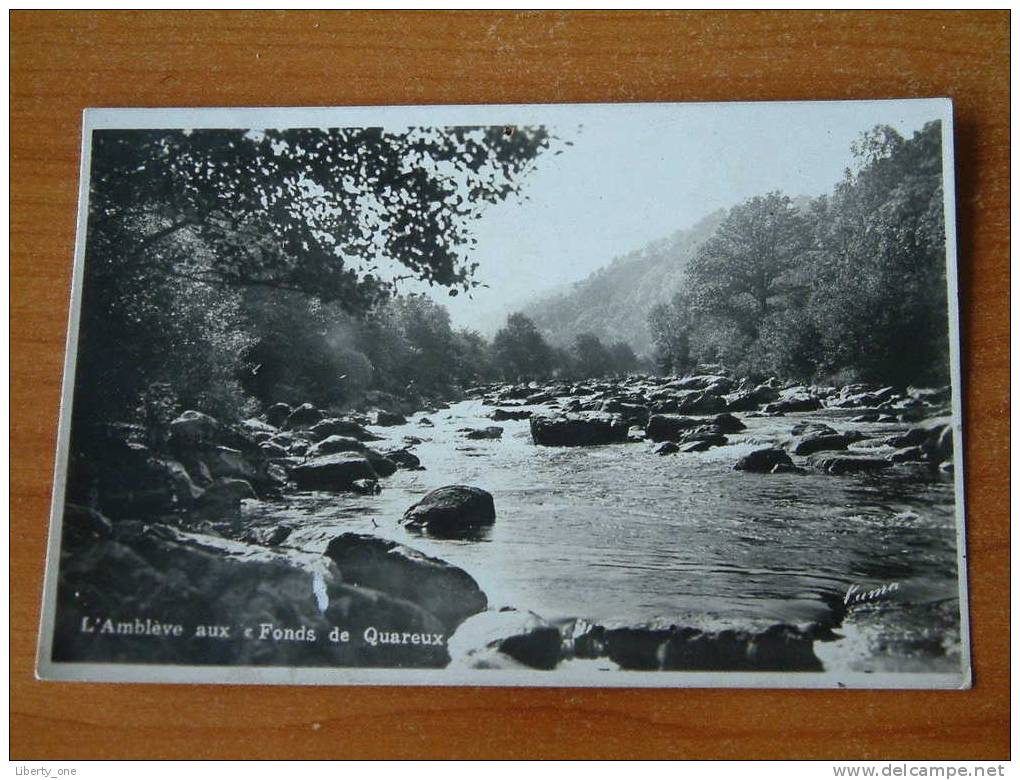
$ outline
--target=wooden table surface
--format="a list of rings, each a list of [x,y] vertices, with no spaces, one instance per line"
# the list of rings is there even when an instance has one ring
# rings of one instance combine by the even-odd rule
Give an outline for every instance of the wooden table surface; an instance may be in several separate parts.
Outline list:
[[[1004,758],[1009,750],[1009,12],[426,12],[177,12],[13,12],[11,16],[11,758],[19,759],[154,757],[657,757]],[[920,97],[955,98],[966,426],[968,533],[975,688],[961,692],[336,688],[103,685],[42,683],[33,676],[75,227],[81,109],[90,106],[349,105],[370,104],[581,102]]]

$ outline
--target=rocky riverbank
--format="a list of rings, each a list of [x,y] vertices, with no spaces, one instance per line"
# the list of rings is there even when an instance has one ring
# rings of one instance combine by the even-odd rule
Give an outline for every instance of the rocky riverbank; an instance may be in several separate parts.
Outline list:
[[[634,624],[575,618],[549,620],[523,609],[490,609],[489,599],[469,572],[406,545],[365,533],[336,534],[319,554],[291,544],[292,525],[251,525],[244,506],[309,491],[373,494],[401,469],[428,469],[415,452],[439,408],[371,410],[339,416],[306,405],[271,407],[264,417],[229,426],[194,410],[171,422],[161,445],[153,446],[151,433],[123,425],[107,429],[110,458],[92,466],[75,487],[65,517],[55,659],[212,664],[415,667],[548,668],[584,661],[619,669],[820,671],[834,631],[877,607],[833,602],[825,610],[798,622],[753,621],[731,626],[664,620]],[[618,443],[667,456],[695,457],[740,435],[748,418],[794,416],[786,436],[760,443],[733,461],[733,468],[766,480],[780,474],[818,473],[833,477],[945,479],[952,468],[952,430],[948,417],[949,390],[784,386],[775,381],[754,384],[714,372],[678,378],[632,377],[622,380],[486,386],[468,392],[488,405],[493,422],[527,420],[535,447],[590,447]],[[470,541],[499,520],[501,508],[479,487],[448,485],[409,505],[400,523],[414,535]],[[129,629],[139,620],[181,628],[179,635],[103,629],[105,619]],[[459,430],[465,441],[499,441],[504,429],[496,425]],[[422,431],[393,442],[387,431],[397,425]],[[811,412],[839,413],[841,423],[811,420]],[[945,653],[934,639],[927,653]]]

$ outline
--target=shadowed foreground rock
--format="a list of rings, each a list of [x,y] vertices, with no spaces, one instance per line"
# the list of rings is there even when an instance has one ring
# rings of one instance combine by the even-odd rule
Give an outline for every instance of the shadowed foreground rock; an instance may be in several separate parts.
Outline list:
[[[560,630],[534,613],[508,609],[497,611],[484,612],[467,619],[450,639],[449,649],[453,664],[473,668],[515,668],[520,665],[536,669],[553,669],[560,662],[562,643]]]
[[[427,610],[396,595],[342,582],[335,565],[326,556],[289,550],[285,556],[262,547],[200,534],[186,533],[167,526],[127,522],[116,525],[111,536],[84,544],[70,542],[64,546],[59,580],[54,661],[75,661],[229,665],[441,667],[449,661],[444,642],[419,644],[381,642],[371,646],[360,638],[367,627],[377,627],[380,637],[390,630],[432,637],[447,633],[443,623]],[[330,642],[330,631],[339,626],[350,632],[351,642]]]
[[[763,629],[707,631],[692,627],[666,626],[607,627],[587,625],[573,636],[575,654],[579,657],[598,657],[605,656],[626,670],[665,671],[821,671],[823,667],[813,650],[814,638],[810,633],[789,625],[776,624]]]
[[[439,488],[429,493],[419,502],[406,510],[402,522],[405,526],[437,536],[446,537],[469,535],[478,528],[492,525],[495,521],[495,511],[493,498],[488,492],[476,487],[461,485],[452,485]]]
[[[414,603],[436,616],[450,633],[466,618],[487,608],[487,598],[473,578],[460,568],[395,542],[366,535],[349,533],[332,539],[324,554],[338,566],[343,581],[349,584],[381,591]]]

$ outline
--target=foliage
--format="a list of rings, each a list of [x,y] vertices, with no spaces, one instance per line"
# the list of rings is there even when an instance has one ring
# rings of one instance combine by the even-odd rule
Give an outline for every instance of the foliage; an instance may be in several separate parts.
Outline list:
[[[357,319],[378,311],[392,295],[394,282],[406,276],[449,288],[451,295],[473,285],[471,222],[482,207],[516,193],[533,159],[550,144],[544,127],[451,127],[388,131],[378,128],[264,130],[104,130],[93,133],[88,226],[78,358],[76,424],[144,417],[150,387],[159,386],[182,408],[195,407],[230,419],[251,412],[250,394],[265,401],[302,394],[338,404],[350,399],[374,381],[400,382],[395,374],[378,373],[363,352],[348,343]],[[407,354],[417,363],[403,374],[435,376],[422,352],[431,346],[412,343]]]
[[[688,266],[684,292],[669,303],[652,308],[647,319],[663,370],[680,370],[699,362],[723,362],[741,373],[805,379],[839,375],[865,381],[905,385],[912,382],[946,382],[948,375],[947,314],[940,122],[931,122],[908,140],[889,127],[876,127],[853,146],[854,164],[832,194],[800,207],[778,192],[754,198],[733,208]]]
[[[554,367],[554,358],[552,350],[531,319],[520,313],[514,313],[508,316],[506,324],[494,337],[492,348],[495,367],[501,378],[511,381],[531,380],[550,376]]]

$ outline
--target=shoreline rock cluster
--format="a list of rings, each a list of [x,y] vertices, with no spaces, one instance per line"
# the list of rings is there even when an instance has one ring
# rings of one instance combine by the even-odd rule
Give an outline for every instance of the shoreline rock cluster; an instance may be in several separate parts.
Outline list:
[[[789,434],[738,459],[734,470],[756,473],[804,473],[812,471],[834,475],[880,472],[895,466],[924,467],[931,473],[953,473],[953,429],[950,414],[951,389],[876,387],[853,383],[839,387],[785,384],[774,378],[760,383],[732,378],[720,366],[706,366],[703,373],[682,377],[631,376],[621,379],[476,386],[466,394],[496,408],[489,415],[494,420],[527,419],[534,444],[544,446],[587,446],[651,441],[658,455],[699,452],[732,443],[729,437],[746,429],[745,418],[799,416],[803,419],[791,427]],[[825,422],[809,420],[812,413],[838,414],[856,428],[838,430]],[[892,434],[868,427],[872,424],[908,426]]]

